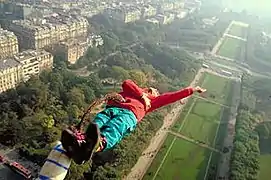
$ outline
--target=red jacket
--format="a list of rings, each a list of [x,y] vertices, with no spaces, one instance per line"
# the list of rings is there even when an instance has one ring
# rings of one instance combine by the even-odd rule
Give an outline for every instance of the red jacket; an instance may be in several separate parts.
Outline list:
[[[120,94],[125,98],[126,102],[122,103],[118,103],[113,101],[109,101],[106,105],[118,107],[130,110],[134,113],[138,120],[138,122],[141,121],[146,114],[155,110],[159,108],[175,102],[189,96],[193,94],[193,89],[191,88],[187,88],[173,92],[170,92],[162,94],[157,97],[154,97],[149,95],[150,101],[151,99],[151,108],[146,111],[145,104],[141,97],[144,91],[143,89],[139,87],[131,80],[125,80],[122,85],[122,87],[123,91],[118,94]]]

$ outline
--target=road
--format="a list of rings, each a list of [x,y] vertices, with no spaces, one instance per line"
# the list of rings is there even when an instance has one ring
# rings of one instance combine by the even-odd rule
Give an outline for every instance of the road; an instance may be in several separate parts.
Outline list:
[[[166,138],[167,134],[167,130],[171,127],[178,118],[185,105],[179,103],[165,116],[163,125],[162,126],[151,140],[149,145],[144,151],[142,155],[138,160],[137,162],[131,170],[131,172],[123,179],[130,180],[138,180],[142,179],[145,173],[148,169],[152,162],[158,152],[158,151],[164,142]],[[205,70],[206,69],[200,69],[191,83],[190,86],[194,86],[199,82],[200,78]],[[188,99],[184,99],[183,102],[186,103]]]
[[[251,75],[256,77],[263,78],[271,79],[271,76],[269,75],[268,75],[261,73],[256,72],[250,69],[240,65],[239,66],[236,62],[235,64],[231,66],[231,65],[222,64],[212,59],[208,61],[207,62],[206,60],[207,64],[211,64],[218,67],[228,69],[234,71],[247,73]]]
[[[218,163],[217,178],[215,179],[219,179],[219,177],[225,177],[225,180],[228,180],[229,178],[230,164],[230,158],[231,156],[234,139],[235,131],[236,118],[238,109],[238,106],[240,102],[241,84],[237,82],[234,86],[235,86],[233,92],[234,92],[232,96],[232,106],[230,112],[228,124],[227,129],[227,133],[224,139],[224,141],[223,146],[228,148],[230,152],[222,154],[220,158],[220,162]]]
[[[24,158],[19,155],[18,151],[14,148],[11,149],[2,145],[0,145],[0,154],[5,156],[5,158],[7,158],[12,161],[15,161],[19,163],[29,170],[32,171],[32,175],[37,175],[37,173],[40,169],[40,166],[39,166],[35,163]],[[10,171],[4,164],[3,166],[0,162],[0,175],[0,180],[11,180],[16,179],[20,180],[20,176],[16,176],[18,175],[12,171]],[[12,178],[14,177],[19,177],[17,178]],[[1,178],[5,178],[3,179],[1,179]]]

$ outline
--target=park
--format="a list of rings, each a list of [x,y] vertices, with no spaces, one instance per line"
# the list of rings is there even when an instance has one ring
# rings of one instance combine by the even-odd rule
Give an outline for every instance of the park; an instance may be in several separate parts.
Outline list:
[[[233,21],[228,27],[225,31],[224,35],[222,36],[220,41],[218,43],[215,54],[223,58],[223,57],[229,60],[236,61],[244,61],[245,58],[247,38],[248,32],[248,25],[240,22],[237,22]]]
[[[248,27],[244,26],[234,23],[231,25],[231,27],[228,33],[228,34],[242,38],[246,38],[247,36],[248,31]]]
[[[245,44],[245,42],[239,39],[234,38],[232,37],[228,37],[226,35],[217,53],[218,55],[235,60],[236,60],[240,61],[243,56],[244,52]]]
[[[228,79],[211,74],[205,73],[199,83],[202,86],[208,89],[208,92],[203,97],[199,96],[194,96],[190,99],[173,127],[169,131],[167,138],[148,170],[143,179],[147,180],[160,179],[204,179],[207,177],[209,172],[218,161],[219,155],[223,146],[223,138],[225,130],[223,130],[226,119],[223,118],[225,109],[229,108],[230,105],[229,96],[231,89],[232,81]]]

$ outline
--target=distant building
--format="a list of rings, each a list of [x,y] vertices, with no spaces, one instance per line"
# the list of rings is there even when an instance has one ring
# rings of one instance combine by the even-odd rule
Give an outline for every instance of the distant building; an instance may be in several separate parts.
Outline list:
[[[218,21],[219,19],[217,17],[214,17],[210,18],[205,18],[202,20],[204,23],[205,24],[211,26],[215,25]]]
[[[61,56],[70,63],[73,64],[75,64],[78,59],[84,55],[89,47],[95,47],[103,45],[103,40],[101,36],[92,34],[93,35],[87,36],[89,37],[84,40],[72,40],[61,42],[54,47],[56,48],[51,49],[51,52],[54,54],[60,55]]]
[[[51,69],[53,66],[53,55],[50,53],[43,50],[26,50],[28,51],[24,51],[14,56],[14,59],[22,64],[23,70],[23,80],[25,81],[29,80],[30,77],[34,75],[38,75],[43,70],[47,69]]]
[[[18,3],[14,2],[4,2],[1,7],[0,10],[0,14],[1,14],[7,19],[11,20],[15,20],[26,19],[33,12],[34,8],[31,6],[27,4]]]
[[[185,18],[188,14],[188,10],[184,9],[177,9],[179,10],[175,10],[174,13],[176,14],[176,18],[181,19]]]
[[[109,8],[105,11],[108,15],[114,19],[125,22],[126,23],[133,22],[140,19],[141,17],[141,10],[135,7],[119,7],[115,8]]]
[[[17,37],[13,34],[15,33],[2,29],[0,26],[0,59],[6,58],[11,56],[19,52],[18,49],[18,42]]]
[[[202,4],[203,3],[199,0],[188,0],[190,1],[185,1],[184,6],[184,8],[193,9],[200,9],[200,8]]]
[[[19,20],[13,20],[9,28],[9,29],[15,33],[18,38],[20,49],[40,49],[60,42],[68,39],[82,36],[86,36],[87,32],[88,25],[88,21],[84,18],[79,16],[67,16],[63,15],[53,14],[53,15],[44,19]]]
[[[173,9],[178,10],[179,9],[183,9],[185,5],[185,2],[183,1],[174,1],[173,4]]]
[[[159,14],[154,18],[158,20],[160,24],[164,25],[165,24],[169,24],[173,22],[175,17],[175,15],[171,13],[166,13],[165,15],[161,14]]]
[[[4,59],[5,60],[0,60],[0,93],[12,88],[15,88],[20,82],[29,80],[30,77],[34,75],[38,75],[42,70],[47,69],[51,69],[53,65],[53,55],[43,50],[28,50],[17,54],[12,57]]]
[[[146,21],[154,24],[158,24],[159,26],[159,21],[155,18],[148,18],[150,19],[146,19]]]
[[[158,12],[160,13],[164,13],[165,11],[169,11],[174,9],[174,3],[170,2],[161,2],[159,6],[158,7]]]
[[[23,78],[23,71],[22,64],[15,60],[11,58],[10,59],[0,60],[0,93],[1,93],[9,89],[15,88],[22,80]]]
[[[155,16],[157,13],[157,9],[154,7],[150,5],[144,5],[142,9],[141,15],[142,13],[142,18],[145,18]]]

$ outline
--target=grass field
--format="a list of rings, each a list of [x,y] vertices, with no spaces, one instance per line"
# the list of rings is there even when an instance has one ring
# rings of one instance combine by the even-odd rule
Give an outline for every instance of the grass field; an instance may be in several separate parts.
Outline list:
[[[260,172],[258,180],[270,180],[270,175],[271,159],[271,154],[264,154],[266,155],[261,155],[260,158]]]
[[[245,42],[241,40],[229,37],[225,37],[225,38],[220,48],[217,53],[218,55],[229,58],[237,60],[241,60],[243,58],[243,54],[245,46]]]
[[[228,79],[213,75],[206,73],[206,76],[205,74],[203,84],[202,86],[207,89],[207,93],[206,93],[202,96],[208,100],[227,105],[229,105],[230,102],[227,101],[227,97],[229,92],[231,88],[231,83],[228,82],[230,82]]]
[[[211,147],[216,147],[221,148],[220,146],[216,146],[216,137],[220,135],[219,140],[223,136],[219,134],[218,130],[224,133],[225,131],[220,128],[226,128],[226,126],[220,127],[220,121],[222,118],[225,107],[209,101],[214,101],[221,104],[228,103],[227,98],[227,94],[229,94],[231,84],[227,79],[206,73],[200,81],[199,81],[208,91],[206,99],[200,99],[196,97],[191,98],[177,121],[171,130],[178,133],[195,140],[203,142]],[[201,147],[195,143],[192,143],[169,134],[164,144],[155,158],[143,179],[147,180],[158,179],[167,179],[202,180],[207,175],[206,170],[209,167],[213,167],[212,164],[216,164],[218,160],[219,154],[215,152],[212,152],[208,149]],[[210,94],[215,95],[210,98]]]
[[[237,24],[233,24],[230,29],[228,33],[229,34],[235,36],[241,37],[242,38],[246,38],[247,34],[248,28]]]
[[[162,149],[158,154],[153,163],[153,164],[145,175],[143,180],[149,180],[153,179],[158,180],[170,179],[175,180],[173,179],[184,180],[201,180],[205,173],[211,151],[201,147],[194,144],[181,139],[175,139],[173,135],[169,135],[165,142],[166,146],[172,148],[169,152],[167,148]],[[167,153],[166,160],[164,158]],[[157,171],[158,167],[161,170]],[[160,162],[163,161],[163,164]]]
[[[207,102],[203,100],[197,100],[197,102],[192,109],[192,110],[188,116],[185,121],[182,129],[181,130],[181,134],[194,139],[200,141],[204,142],[209,145],[212,146],[214,139],[216,135],[216,131],[219,125],[220,116],[222,108],[218,105]]]

